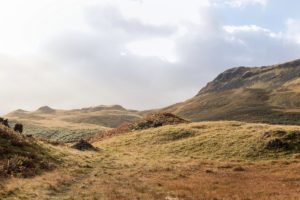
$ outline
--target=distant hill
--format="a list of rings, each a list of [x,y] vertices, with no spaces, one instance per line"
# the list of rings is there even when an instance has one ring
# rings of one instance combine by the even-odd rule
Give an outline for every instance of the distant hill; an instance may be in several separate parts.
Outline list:
[[[35,111],[35,113],[46,114],[51,114],[56,112],[57,111],[53,109],[48,106],[44,106],[39,108]]]
[[[79,139],[90,136],[95,133],[98,133],[107,129],[116,127],[125,122],[129,123],[137,120],[141,118],[138,112],[133,110],[128,110],[119,105],[114,105],[110,106],[101,106],[69,110],[62,110],[54,109],[48,106],[43,106],[32,112],[21,110],[20,109],[7,114],[6,117],[12,120],[21,122],[25,124],[25,133],[31,134],[49,139],[69,142],[73,142]]]
[[[47,126],[60,125],[56,122],[62,122],[63,127],[65,127],[67,123],[74,125],[72,126],[85,125],[95,125],[113,128],[116,127],[125,122],[131,122],[137,119],[141,118],[137,111],[132,110],[128,110],[119,105],[115,105],[111,106],[101,106],[69,110],[57,110],[52,108],[48,106],[44,106],[39,108],[35,111],[31,112],[25,111],[20,109],[7,114],[6,117],[13,119],[22,120],[26,120],[30,121]]]
[[[300,59],[294,61],[270,66],[256,67],[238,67],[227,70],[216,77],[213,81],[208,83],[196,96],[184,102],[176,104],[161,110],[165,112],[171,112],[185,118],[193,121],[212,120],[239,120],[251,122],[260,122],[286,124],[300,124]]]

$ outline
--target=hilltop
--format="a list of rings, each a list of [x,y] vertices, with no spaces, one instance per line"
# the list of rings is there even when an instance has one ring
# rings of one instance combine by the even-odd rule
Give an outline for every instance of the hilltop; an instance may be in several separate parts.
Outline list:
[[[51,108],[52,107],[47,106],[43,106],[39,108],[35,111],[34,110],[35,113],[46,114],[51,114],[56,112],[56,110]]]
[[[25,120],[42,123],[44,121],[51,121],[55,119],[66,123],[81,124],[86,124],[103,126],[112,128],[117,126],[125,122],[131,122],[140,117],[137,111],[132,110],[128,110],[119,105],[114,105],[112,106],[101,106],[69,110],[62,110],[54,109],[48,106],[41,107],[36,110],[31,112],[20,109],[7,114],[6,117],[14,119]]]
[[[196,96],[184,102],[176,104],[166,108],[161,111],[171,112],[185,118],[193,121],[212,120],[236,120],[252,122],[262,122],[280,124],[300,124],[300,59],[294,61],[276,65],[259,67],[238,67],[227,70],[216,77],[213,81],[209,83],[203,88],[199,92]]]

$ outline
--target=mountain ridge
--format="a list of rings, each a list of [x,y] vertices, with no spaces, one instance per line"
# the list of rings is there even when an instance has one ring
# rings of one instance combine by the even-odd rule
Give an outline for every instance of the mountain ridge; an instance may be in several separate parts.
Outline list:
[[[292,61],[269,66],[255,67],[237,67],[229,69],[220,74],[199,91],[197,95],[183,102],[175,104],[158,111],[170,112],[192,121],[219,120],[237,120],[251,122],[278,123],[281,124],[300,124],[300,59]]]

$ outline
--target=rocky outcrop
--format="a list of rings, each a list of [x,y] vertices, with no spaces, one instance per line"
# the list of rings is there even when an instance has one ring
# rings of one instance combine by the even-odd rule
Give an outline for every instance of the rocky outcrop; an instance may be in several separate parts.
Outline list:
[[[228,90],[246,87],[250,87],[258,83],[262,83],[266,86],[265,88],[270,90],[280,86],[286,82],[291,80],[300,76],[300,60],[296,60],[294,61],[276,65],[260,67],[238,67],[229,69],[217,76],[213,81],[208,83],[198,94],[199,95],[207,93],[216,92],[222,92]]]

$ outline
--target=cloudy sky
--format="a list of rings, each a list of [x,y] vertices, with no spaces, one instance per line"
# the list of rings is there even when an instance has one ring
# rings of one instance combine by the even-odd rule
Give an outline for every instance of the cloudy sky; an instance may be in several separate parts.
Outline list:
[[[300,2],[295,0],[148,0],[10,0],[0,2],[0,110],[1,114],[20,108],[31,110],[43,105],[47,105],[57,108],[75,108],[105,104],[120,104],[131,109],[147,109],[167,106],[194,96],[205,84],[227,68],[238,66],[261,66],[300,58]]]

